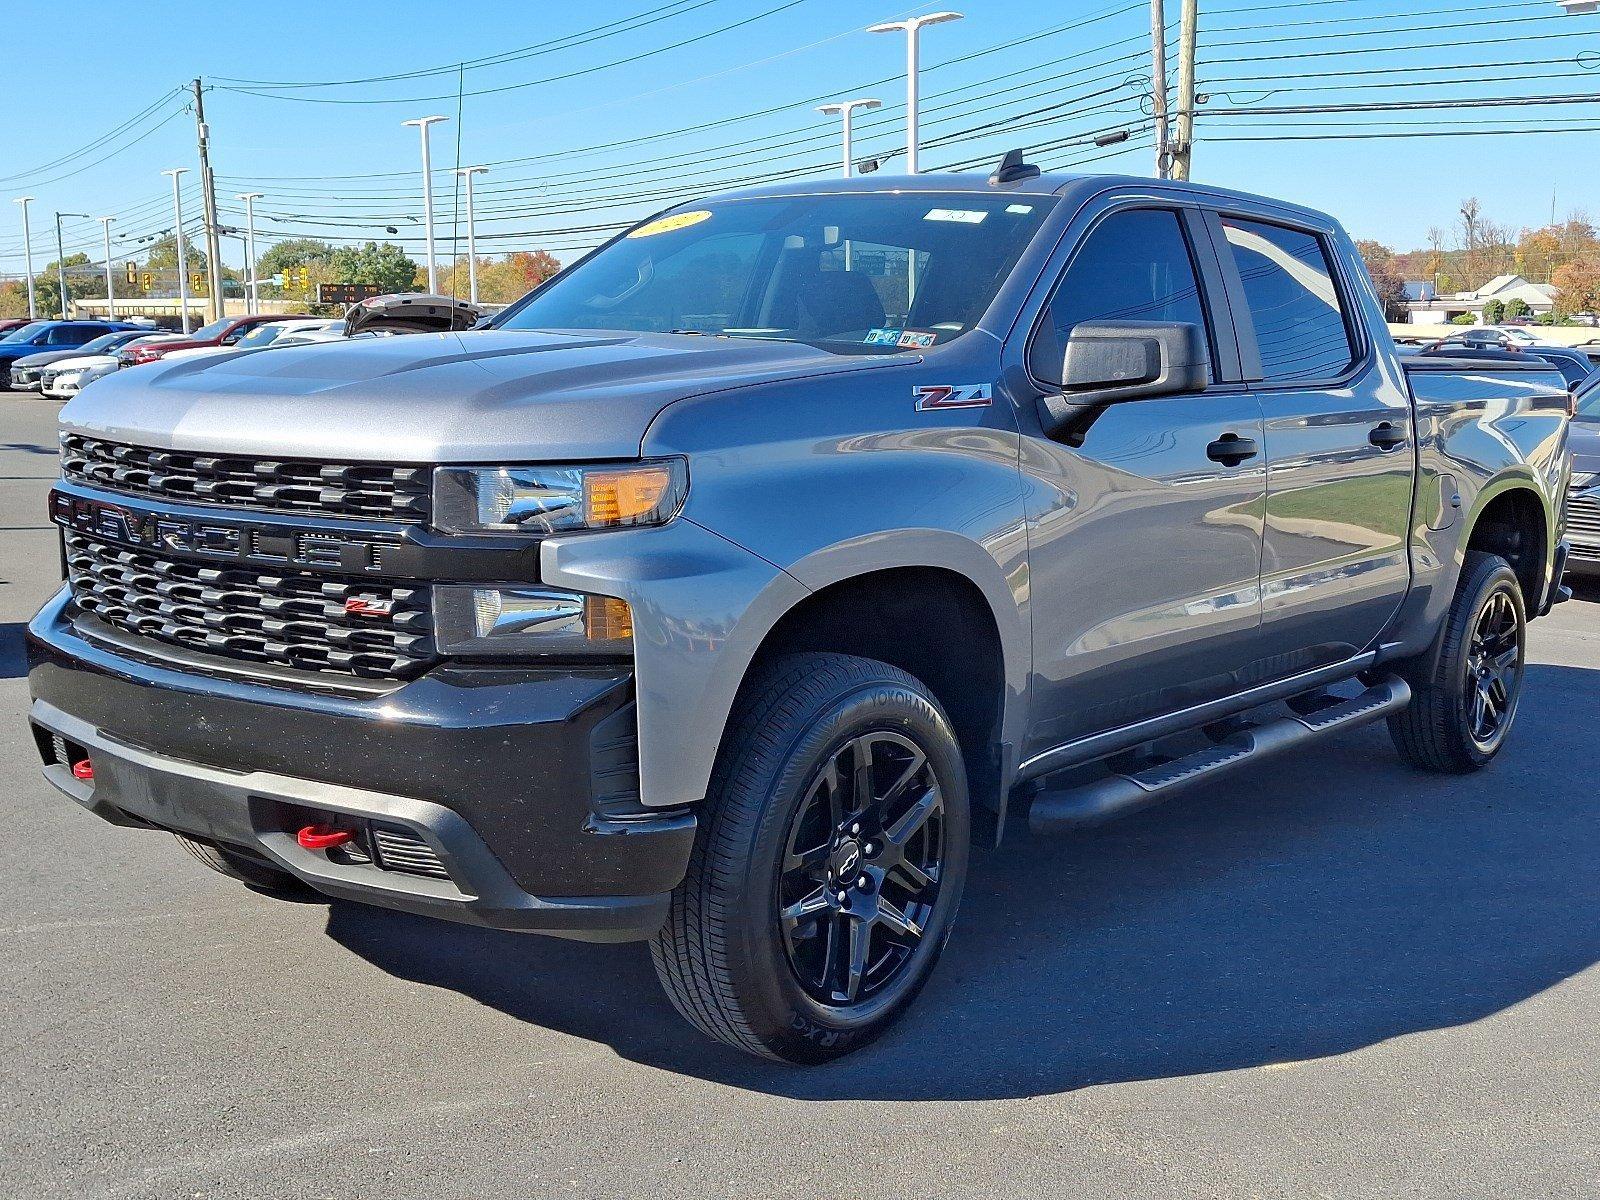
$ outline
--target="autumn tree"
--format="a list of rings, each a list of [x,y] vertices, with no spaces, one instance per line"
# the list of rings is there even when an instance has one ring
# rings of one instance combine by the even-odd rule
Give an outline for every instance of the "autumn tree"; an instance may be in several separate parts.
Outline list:
[[[1580,312],[1592,312],[1600,310],[1600,263],[1591,258],[1567,263],[1557,269],[1552,278],[1552,283],[1557,289],[1556,307],[1559,312],[1569,315]]]
[[[1356,243],[1357,248],[1372,280],[1383,308],[1385,318],[1392,322],[1404,321],[1407,313],[1405,287],[1405,281],[1396,266],[1394,251],[1374,240],[1361,240]]]

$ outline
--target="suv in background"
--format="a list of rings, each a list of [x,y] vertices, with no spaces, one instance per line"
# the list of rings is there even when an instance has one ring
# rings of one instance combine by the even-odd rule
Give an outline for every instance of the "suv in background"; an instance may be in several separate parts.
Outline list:
[[[129,330],[143,330],[138,326],[123,322],[56,320],[44,320],[27,323],[0,337],[0,390],[12,386],[11,367],[19,358],[45,351],[78,348],[108,333]]]
[[[262,324],[278,322],[305,314],[255,314],[220,318],[183,338],[133,346],[118,356],[122,366],[129,366],[156,361],[172,351],[208,347],[232,347],[254,328]]]
[[[79,346],[53,348],[18,358],[11,366],[11,387],[23,389],[38,389],[45,370],[53,364],[72,358],[88,355],[110,354],[136,340],[150,335],[150,330],[129,328],[106,333]]]

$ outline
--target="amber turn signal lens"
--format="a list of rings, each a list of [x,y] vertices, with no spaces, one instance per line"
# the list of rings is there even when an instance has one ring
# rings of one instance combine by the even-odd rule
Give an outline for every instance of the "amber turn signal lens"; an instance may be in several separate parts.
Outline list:
[[[666,506],[675,482],[673,472],[665,466],[651,465],[613,470],[591,469],[584,478],[585,520],[591,528],[635,524]]]
[[[628,640],[633,637],[633,626],[630,607],[626,601],[615,597],[591,595],[585,598],[584,614],[586,638],[591,641],[605,641]]]

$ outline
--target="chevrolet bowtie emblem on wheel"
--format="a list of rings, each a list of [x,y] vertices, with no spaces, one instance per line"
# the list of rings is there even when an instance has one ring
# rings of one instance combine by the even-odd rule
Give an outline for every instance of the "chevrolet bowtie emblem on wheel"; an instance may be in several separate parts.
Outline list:
[[[970,384],[966,385],[926,385],[914,387],[913,392],[916,402],[916,411],[922,412],[939,410],[990,406],[992,402],[990,384]]]

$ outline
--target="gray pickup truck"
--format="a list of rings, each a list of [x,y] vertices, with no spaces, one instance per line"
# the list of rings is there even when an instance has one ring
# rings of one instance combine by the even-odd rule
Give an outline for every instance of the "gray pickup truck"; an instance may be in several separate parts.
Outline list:
[[[1421,769],[1460,773],[1485,766],[1505,743],[1524,677],[1524,624],[1562,598],[1569,392],[1548,365],[1400,359],[1350,240],[1328,216],[1255,196],[1148,179],[1044,175],[1011,155],[996,175],[826,181],[765,188],[693,203],[631,228],[478,329],[209,357],[127,370],[93,384],[62,412],[62,477],[50,497],[68,581],[29,626],[31,720],[48,780],[107,821],[172,832],[206,864],[266,893],[294,888],[482,925],[591,939],[647,939],[671,1002],[706,1034],[767,1058],[814,1063],[862,1046],[909,1006],[950,936],[974,838],[997,838],[1009,812],[1039,832],[1069,830],[1149,804],[1308,741],[1386,717],[1401,756]]]

